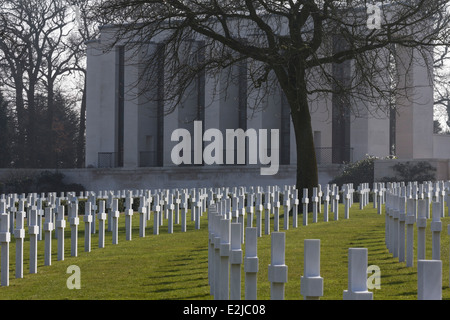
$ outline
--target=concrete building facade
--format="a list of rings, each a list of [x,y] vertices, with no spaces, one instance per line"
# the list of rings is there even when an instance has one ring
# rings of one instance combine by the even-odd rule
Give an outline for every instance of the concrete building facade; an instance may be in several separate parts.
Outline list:
[[[148,102],[137,84],[142,71],[139,63],[142,56],[119,42],[112,48],[105,50],[112,41],[115,27],[104,26],[101,30],[100,38],[87,42],[87,103],[86,126],[86,168],[116,168],[163,167],[167,169],[175,165],[170,153],[178,142],[173,140],[172,133],[181,128],[186,129],[194,137],[196,133],[195,121],[202,122],[200,137],[209,129],[217,129],[225,135],[226,129],[279,129],[279,165],[293,166],[296,162],[296,145],[289,107],[281,91],[264,98],[262,104],[264,108],[259,112],[253,112],[252,97],[246,90],[246,77],[236,84],[228,85],[225,91],[213,95],[213,88],[222,85],[216,81],[225,81],[202,74],[193,83],[177,108],[169,114],[165,114],[166,105],[157,101]],[[392,130],[392,117],[377,108],[363,108],[356,114],[337,114],[339,107],[333,97],[312,100],[310,105],[318,165],[337,164],[359,160],[368,155],[383,157],[391,154],[392,140],[395,135],[396,156],[401,159],[450,159],[450,141],[433,135],[433,91],[432,72],[419,54],[412,49],[403,49],[397,62],[404,83],[398,83],[405,97],[396,99],[395,134]],[[155,50],[160,43],[156,41],[142,46],[141,54]],[[154,81],[163,83],[164,69],[152,76]],[[153,94],[164,95],[166,88],[156,85]],[[231,72],[239,77],[239,73],[246,69],[235,66]],[[219,170],[225,165],[215,165]],[[201,141],[203,147],[208,144]],[[197,166],[194,170],[202,170]]]

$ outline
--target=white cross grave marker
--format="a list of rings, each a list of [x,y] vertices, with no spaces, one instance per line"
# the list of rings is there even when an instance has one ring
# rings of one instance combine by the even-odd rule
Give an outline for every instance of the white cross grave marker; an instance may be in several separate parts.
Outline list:
[[[259,261],[258,263],[257,250],[257,232],[256,228],[247,228],[245,236],[245,257],[244,261],[245,281],[245,300],[257,300],[257,276]]]
[[[309,189],[305,188],[303,190],[303,196],[302,200],[303,206],[303,224],[304,226],[308,225],[308,207],[309,201],[308,194],[308,190]]]
[[[65,207],[60,205],[58,208],[58,212],[57,219],[55,223],[56,231],[58,240],[57,245],[57,260],[59,261],[63,261],[64,259],[64,230],[66,226],[66,222],[64,216]]]
[[[118,200],[119,199],[115,198],[113,200],[113,205],[111,213],[112,221],[112,244],[114,245],[118,244],[118,219],[120,215],[120,213],[118,207]]]
[[[440,235],[442,228],[442,222],[440,221],[441,215],[440,211],[441,207],[440,203],[438,202],[434,202],[433,200],[432,205],[432,221],[430,227],[430,228],[432,232],[432,260],[440,260]]]
[[[406,226],[406,266],[408,267],[412,267],[413,265],[414,253],[414,231],[413,227],[416,220],[416,217],[414,211],[415,199],[411,198],[407,200],[407,209],[406,222],[405,220]]]
[[[37,243],[38,239],[37,238],[39,231],[39,227],[37,224],[37,208],[36,206],[32,206],[30,212],[30,218],[29,216],[30,224],[28,230],[28,232],[30,236],[30,262],[29,269],[31,274],[36,273],[37,273]]]
[[[77,256],[78,236],[78,227],[79,223],[78,210],[78,199],[74,198],[75,201],[70,205],[70,216],[69,221],[71,229],[71,256],[75,257]]]
[[[6,211],[6,202],[2,200],[0,203],[0,232],[1,254],[1,286],[9,286],[9,244],[11,240],[11,233],[9,232],[10,228],[10,221],[9,223],[10,215]]]
[[[242,254],[241,245],[241,223],[231,223],[231,242],[229,262],[230,264],[230,300],[241,300],[241,266],[243,258]]]
[[[106,204],[105,200],[100,200],[99,203],[98,219],[99,221],[99,245],[98,243],[99,248],[104,248],[105,244],[105,222],[107,219],[107,214],[105,211],[105,204]]]
[[[16,228],[14,231],[14,235],[16,243],[16,278],[23,278],[23,247],[25,235],[24,220],[25,216],[24,205],[24,201],[22,198],[19,202],[19,209],[16,214]]]

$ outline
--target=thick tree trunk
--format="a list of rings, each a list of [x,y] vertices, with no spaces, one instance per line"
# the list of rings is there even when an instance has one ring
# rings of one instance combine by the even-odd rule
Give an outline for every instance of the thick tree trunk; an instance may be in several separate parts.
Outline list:
[[[80,123],[78,136],[77,147],[77,161],[76,165],[79,169],[80,168],[84,167],[85,161],[85,151],[84,153],[85,147],[85,141],[86,119],[86,74],[85,76],[84,85],[81,105],[80,114]]]
[[[26,146],[27,124],[27,116],[24,104],[23,89],[23,79],[22,78],[18,79],[15,79],[16,88],[15,89],[15,99],[17,119],[18,131],[18,135],[17,142],[15,147],[16,153],[16,161],[13,167],[19,168],[23,168],[27,166],[28,160],[27,162]]]
[[[300,111],[291,112],[296,140],[297,156],[297,170],[296,185],[298,190],[301,191],[305,188],[308,188],[308,195],[311,196],[313,187],[317,187],[318,183],[318,177],[317,164],[311,122],[311,118],[307,103],[305,108],[302,106]]]
[[[57,153],[55,143],[55,134],[53,126],[54,118],[54,94],[53,81],[48,76],[47,101],[47,125],[48,135],[47,139],[48,145],[49,157],[45,158],[46,163],[46,167],[53,168],[57,168]]]
[[[318,186],[318,172],[311,121],[311,117],[309,109],[306,83],[306,76],[305,69],[302,69],[301,65],[298,60],[294,60],[289,71],[289,76],[287,82],[279,81],[282,87],[290,106],[296,141],[297,161],[297,166],[296,187],[299,191],[299,194],[302,194],[304,188],[308,188],[308,196],[311,197],[313,188]]]
[[[35,91],[34,84],[37,82],[33,79],[30,79],[29,89],[27,93],[28,107],[28,125],[27,123],[28,128],[27,143],[26,143],[29,162],[28,167],[33,168],[38,168],[37,150],[37,129],[36,131],[37,126],[36,122],[37,116],[35,105]]]

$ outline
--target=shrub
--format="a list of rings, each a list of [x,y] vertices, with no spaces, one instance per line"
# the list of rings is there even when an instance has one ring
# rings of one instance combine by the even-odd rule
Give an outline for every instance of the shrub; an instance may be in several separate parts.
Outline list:
[[[22,172],[13,172],[3,183],[2,193],[24,193],[63,192],[78,192],[86,190],[81,184],[67,184],[63,182],[64,174],[58,172],[44,171],[40,173],[25,170]]]
[[[371,188],[374,178],[374,161],[379,158],[367,155],[365,159],[352,163],[346,164],[341,174],[330,181],[329,184],[335,184],[341,187],[343,185],[349,183],[353,183],[355,188],[361,183],[369,183]]]
[[[381,182],[402,182],[417,181],[418,183],[422,183],[425,181],[430,181],[435,180],[435,173],[436,169],[429,163],[425,161],[421,161],[416,163],[411,163],[408,161],[403,163],[398,163],[392,167],[397,174],[393,177],[384,177]]]

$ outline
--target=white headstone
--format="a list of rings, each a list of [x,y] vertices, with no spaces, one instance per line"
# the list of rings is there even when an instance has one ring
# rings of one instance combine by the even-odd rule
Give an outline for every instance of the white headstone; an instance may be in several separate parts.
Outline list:
[[[132,217],[134,213],[133,208],[132,210],[133,198],[130,196],[132,195],[130,195],[126,198],[128,202],[126,206],[125,213],[125,225],[126,241],[128,241],[132,240]]]
[[[251,191],[251,192],[247,194],[247,204],[246,209],[247,219],[247,223],[246,227],[250,227],[249,228],[253,227],[254,211],[254,203],[255,195],[253,191]]]
[[[23,199],[19,201],[19,209],[16,214],[16,228],[14,231],[14,235],[16,243],[16,270],[15,274],[16,278],[23,278],[23,247],[25,235],[24,220],[25,216],[24,205],[24,201]]]
[[[256,195],[256,202],[255,206],[256,216],[256,224],[257,236],[260,237],[262,236],[262,216],[264,209],[262,201],[262,194],[259,190]]]
[[[440,260],[440,235],[442,228],[442,222],[440,221],[441,215],[440,211],[441,207],[440,203],[438,202],[432,202],[432,221],[430,227],[432,234],[432,260]]]
[[[69,221],[71,229],[71,256],[72,256],[76,257],[77,255],[78,249],[77,251],[78,243],[78,227],[79,223],[78,210],[78,200],[76,199],[70,206],[70,216]]]
[[[154,209],[154,214],[153,233],[154,235],[158,235],[159,234],[159,230],[161,213],[160,197],[159,194],[156,194],[155,196]]]
[[[44,238],[42,237],[43,233],[43,229],[42,231],[43,225],[43,219],[44,213],[43,206],[44,194],[41,194],[41,198],[38,198],[36,204],[37,202],[37,211],[38,217],[37,224],[39,228],[39,232],[37,236],[39,241],[40,241]]]
[[[231,223],[231,246],[229,262],[230,264],[230,300],[241,300],[241,266],[243,258],[242,254],[241,245],[241,223]]]
[[[265,235],[271,234],[270,233],[270,221],[271,207],[272,209],[271,202],[271,193],[270,188],[268,185],[266,190],[265,197],[265,220]]]
[[[308,225],[308,207],[309,201],[308,194],[308,190],[309,189],[305,188],[303,190],[303,196],[302,200],[303,208],[303,225]]]
[[[186,218],[188,207],[187,200],[188,202],[188,195],[185,189],[182,194],[182,198],[180,203],[181,217],[181,230],[182,232],[186,232],[187,224],[186,226],[187,221]]]
[[[406,238],[405,233],[406,211],[406,200],[407,200],[406,196],[401,196],[399,199],[399,222],[398,229],[399,227],[398,234],[398,257],[400,262],[404,262],[405,260],[405,244]]]
[[[393,232],[392,237],[389,238],[392,239],[392,243],[393,257],[398,257],[399,249],[399,240],[398,242],[399,236],[399,223],[400,207],[399,209],[400,201],[400,197],[399,195],[395,195],[393,199],[394,203],[393,214],[393,225],[392,223],[393,229],[392,227]]]
[[[114,199],[113,200],[113,205],[111,213],[112,221],[112,243],[113,245],[118,244],[118,221],[120,214],[118,206],[118,199],[116,198]]]
[[[256,228],[247,228],[245,235],[245,256],[244,261],[245,283],[245,300],[257,300],[257,275],[259,264],[257,254],[257,232]]]
[[[408,200],[407,198],[407,211],[405,223],[406,223],[406,263],[407,267],[412,267],[413,265],[414,249],[413,250],[414,244],[414,231],[413,227],[416,219],[413,208],[414,202],[413,198],[409,198]]]
[[[208,280],[210,287],[210,294],[213,295],[214,293],[214,239],[216,230],[215,229],[215,215],[218,215],[217,208],[217,204],[211,201],[208,207],[208,230],[209,234],[208,241],[209,244],[208,249]]]
[[[350,209],[351,201],[350,189],[349,185],[344,185],[342,189],[343,193],[344,211],[344,217],[345,219],[349,219],[350,217]],[[361,201],[360,202],[361,204]]]
[[[442,300],[442,260],[418,260],[417,274],[418,284],[418,300]]]
[[[279,230],[279,214],[280,204],[279,200],[280,194],[278,190],[277,189],[274,193],[273,204],[273,212],[274,216],[273,227],[274,232],[278,232]]]
[[[44,254],[45,256],[44,261],[44,265],[48,266],[51,265],[51,261],[52,241],[52,233],[53,229],[52,214],[52,208],[50,207],[46,207],[45,210],[45,221],[43,227],[45,235],[45,247]]]
[[[271,263],[268,268],[268,279],[271,284],[271,300],[284,300],[285,284],[287,282],[288,272],[288,268],[285,264],[285,232],[273,232],[271,236]]]
[[[58,212],[57,219],[55,223],[56,231],[58,240],[57,245],[57,260],[59,261],[63,261],[64,259],[64,230],[66,226],[66,223],[64,215],[65,213],[65,207],[60,205],[58,208]]]
[[[339,218],[339,202],[340,198],[339,193],[339,186],[335,185],[334,186],[334,196],[332,197],[332,201],[334,204],[333,209],[334,207],[333,213],[334,211],[334,221],[337,221]]]
[[[145,232],[147,217],[146,218],[147,212],[147,208],[146,203],[147,201],[145,196],[144,195],[140,197],[139,215],[139,236],[141,237],[145,237]]]
[[[99,248],[104,248],[105,244],[105,222],[107,218],[107,215],[105,211],[105,200],[100,200],[99,203],[98,217],[99,225],[99,245],[98,243]]]
[[[305,300],[318,300],[323,294],[323,279],[320,275],[320,239],[304,239],[304,275],[301,277],[300,292],[304,297]]]
[[[220,272],[219,287],[219,300],[229,300],[229,261],[231,242],[230,244],[231,230],[231,219],[221,219],[220,222],[220,264],[219,268]]]
[[[329,203],[330,199],[329,195],[330,191],[329,189],[329,185],[327,184],[324,191],[324,195],[323,199],[324,203],[324,222],[328,222],[329,210]]]
[[[213,272],[214,272],[213,276],[214,282],[213,291],[214,299],[219,301],[221,292],[220,288],[221,282],[220,283],[221,276],[220,272],[221,272],[220,268],[221,264],[220,250],[221,238],[221,227],[220,222],[223,216],[218,213],[213,216],[214,221],[213,222],[214,237],[213,241],[214,247],[214,257],[213,264],[214,262]]]
[[[37,224],[38,217],[36,205],[31,207],[31,208],[29,220],[30,220],[30,225],[28,229],[28,232],[30,236],[30,263],[29,267],[30,271],[31,274],[36,273],[37,273],[37,243],[38,239],[37,238],[39,231],[39,227]]]
[[[10,228],[10,221],[9,223],[10,215],[6,211],[6,202],[2,200],[0,203],[0,232],[1,254],[1,286],[9,286],[9,244],[11,240],[11,233],[9,232]]]
[[[313,194],[311,198],[313,214],[313,223],[317,223],[318,221],[318,203],[319,205],[318,191],[317,187],[314,187],[313,190]]]
[[[288,188],[287,190],[285,190],[283,197],[284,216],[284,230],[288,230],[289,228],[289,220],[290,202],[290,193]]]
[[[373,300],[373,293],[367,290],[367,278],[368,256],[368,252],[366,248],[349,248],[348,255],[348,290],[344,290],[343,297],[344,300]]]
[[[298,227],[298,207],[299,203],[298,194],[298,189],[294,188],[293,190],[292,203],[292,209],[293,223],[293,227],[296,228]]]

